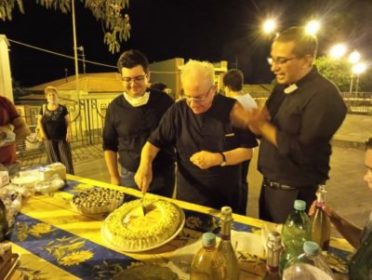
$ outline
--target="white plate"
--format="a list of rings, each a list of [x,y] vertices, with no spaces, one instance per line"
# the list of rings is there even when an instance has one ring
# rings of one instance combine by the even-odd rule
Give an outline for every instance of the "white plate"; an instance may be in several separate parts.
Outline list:
[[[154,249],[158,248],[166,244],[174,239],[182,230],[184,226],[185,222],[185,216],[184,212],[178,205],[174,204],[178,210],[180,214],[181,218],[181,220],[177,229],[172,236],[161,242],[150,246],[137,249],[130,249],[121,247],[116,244],[111,243],[105,236],[103,232],[103,227],[101,227],[101,233],[103,237],[104,240],[112,247],[121,251],[132,253],[148,251]]]

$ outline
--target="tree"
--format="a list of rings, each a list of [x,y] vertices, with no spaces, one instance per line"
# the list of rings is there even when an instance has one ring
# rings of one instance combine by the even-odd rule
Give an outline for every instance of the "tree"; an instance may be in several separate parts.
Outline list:
[[[101,22],[105,34],[104,37],[104,41],[108,46],[110,52],[115,53],[120,51],[120,42],[127,41],[130,37],[130,32],[131,28],[129,16],[128,14],[124,13],[125,9],[129,7],[129,0],[80,0],[92,13],[97,20]],[[4,21],[7,20],[12,20],[12,14],[17,5],[20,12],[24,14],[23,0],[0,0],[0,19]],[[37,3],[48,9],[52,9],[59,10],[64,13],[70,12],[72,0],[36,0]]]
[[[338,86],[341,91],[349,91],[350,84],[351,66],[349,62],[344,58],[338,59],[334,59],[327,56],[319,56],[316,61],[316,65],[320,73],[332,81]]]

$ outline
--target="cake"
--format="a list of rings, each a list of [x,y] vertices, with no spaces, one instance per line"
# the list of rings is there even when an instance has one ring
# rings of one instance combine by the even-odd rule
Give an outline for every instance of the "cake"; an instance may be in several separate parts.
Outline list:
[[[181,230],[184,222],[184,214],[182,210],[173,203],[163,200],[146,200],[143,202],[146,209],[146,215],[133,215],[133,213],[138,213],[137,209],[142,206],[141,200],[134,200],[123,205],[110,214],[105,220],[102,227],[103,238],[116,248],[118,248],[123,251],[144,251],[158,247],[177,235],[178,230]]]
[[[95,214],[108,213],[114,210],[123,203],[124,193],[106,188],[101,188],[95,187],[81,192],[74,195],[71,202],[74,207],[81,212],[85,214]]]

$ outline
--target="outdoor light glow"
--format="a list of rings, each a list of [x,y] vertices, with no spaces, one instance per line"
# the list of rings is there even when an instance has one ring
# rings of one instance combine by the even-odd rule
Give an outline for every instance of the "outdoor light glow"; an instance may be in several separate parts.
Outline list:
[[[330,56],[333,58],[338,59],[345,55],[347,48],[345,44],[335,44],[330,50]]]
[[[350,63],[355,64],[359,62],[361,57],[360,53],[357,51],[353,51],[349,56],[348,60],[349,60]]]
[[[358,63],[354,65],[353,65],[352,69],[352,73],[358,75],[359,75],[366,71],[367,67],[368,66],[364,63]]]
[[[273,19],[269,19],[265,21],[263,25],[263,31],[265,34],[269,34],[274,32],[276,30],[277,26],[277,24],[275,20]]]
[[[320,28],[320,22],[317,20],[312,20],[308,23],[307,24],[305,28],[307,34],[316,35],[318,32]]]

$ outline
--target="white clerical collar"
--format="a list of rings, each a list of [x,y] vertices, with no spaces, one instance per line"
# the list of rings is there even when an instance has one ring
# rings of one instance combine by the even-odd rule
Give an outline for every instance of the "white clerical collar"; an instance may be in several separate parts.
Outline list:
[[[137,97],[133,97],[129,95],[125,92],[123,92],[123,95],[126,100],[131,106],[136,107],[142,106],[148,103],[149,98],[150,96],[150,92],[146,92],[141,96]]]
[[[290,85],[284,89],[284,93],[286,94],[290,94],[292,93],[298,89],[298,86],[296,84],[292,84]]]

